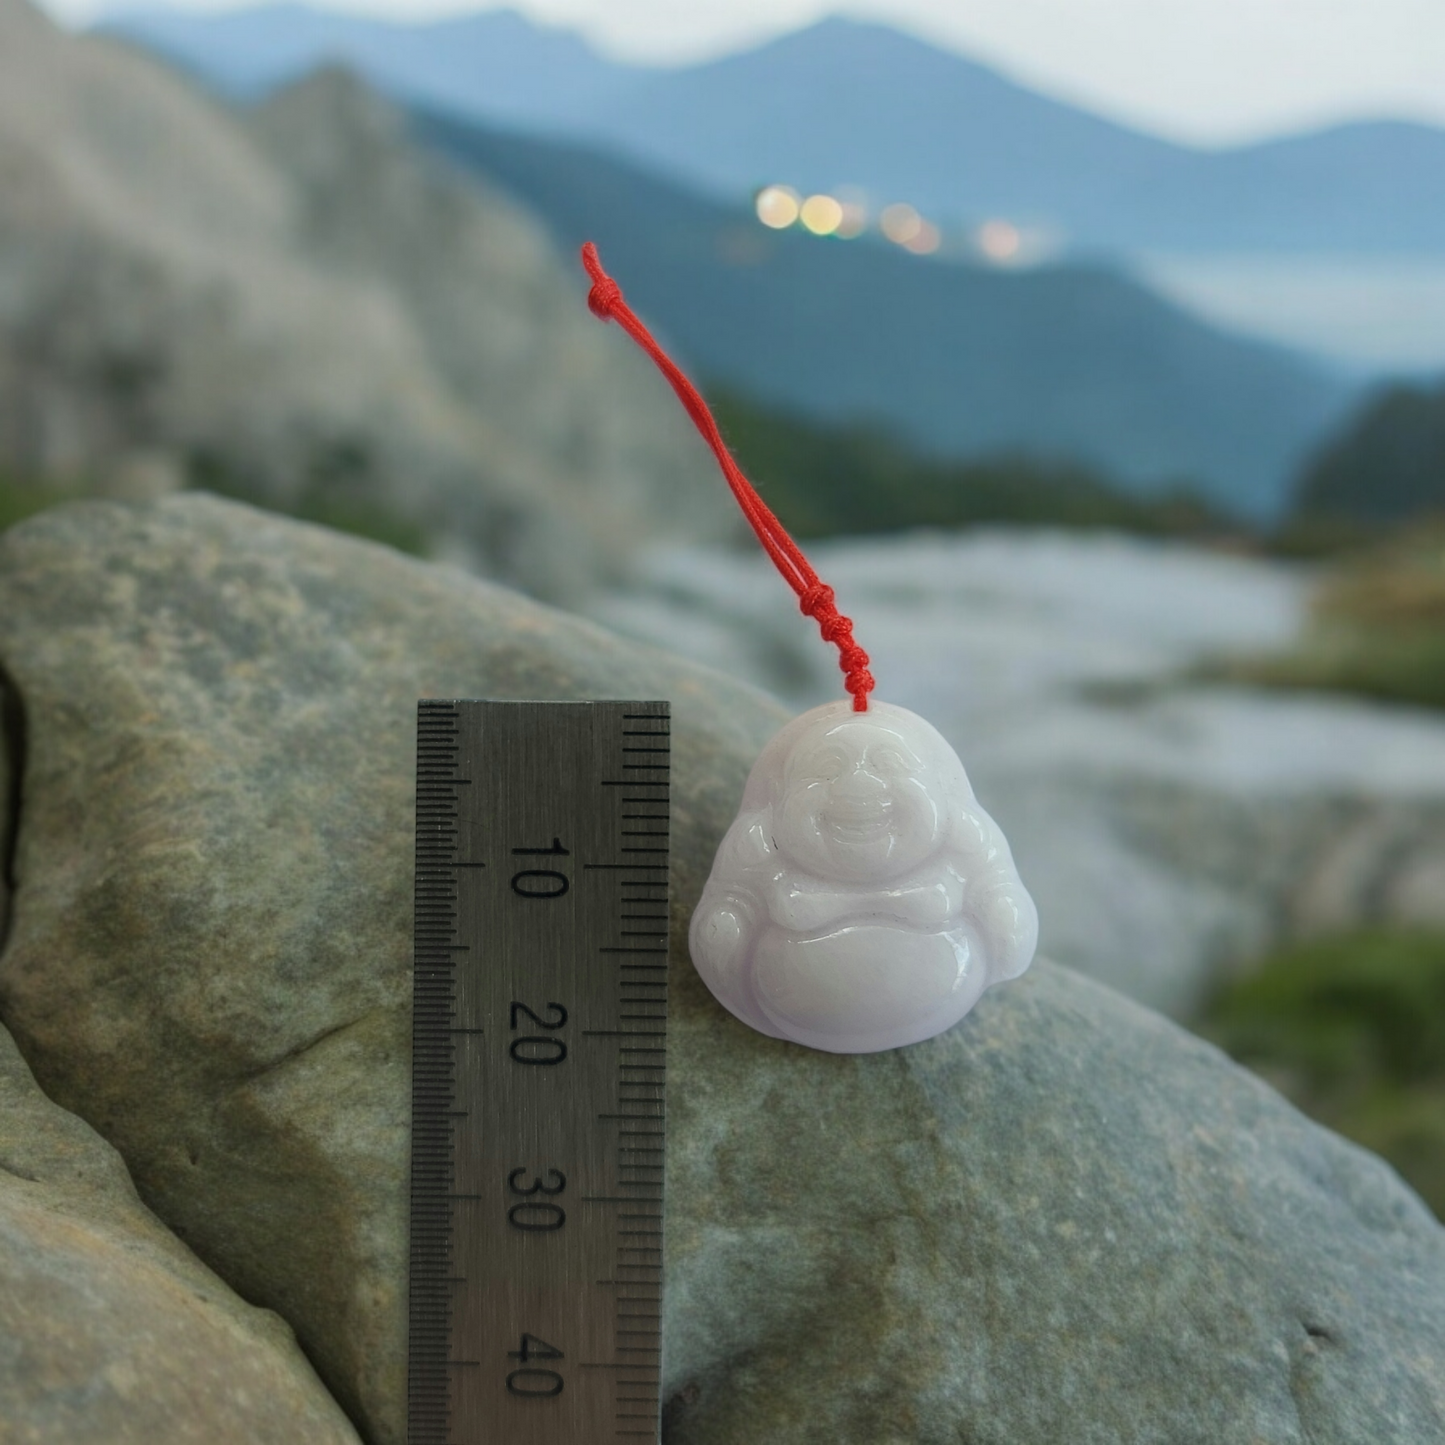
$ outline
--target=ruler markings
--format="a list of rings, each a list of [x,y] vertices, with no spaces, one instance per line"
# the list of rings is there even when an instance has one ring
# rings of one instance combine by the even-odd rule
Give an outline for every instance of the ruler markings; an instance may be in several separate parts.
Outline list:
[[[423,704],[418,711],[418,814],[415,905],[424,935],[417,940],[417,979],[414,1002],[413,1151],[410,1189],[412,1206],[408,1309],[413,1342],[408,1387],[408,1426],[413,1445],[446,1445],[451,1413],[449,1376],[450,1296],[449,1238],[451,1225],[450,1178],[452,1153],[448,1109],[452,1102],[450,1044],[437,1033],[448,1025],[453,1007],[453,961],[430,925],[441,920],[445,939],[454,936],[455,887],[435,866],[455,856],[458,804],[452,783],[458,754],[455,706]]]
[[[481,704],[426,700],[418,708],[412,1201],[408,1445],[454,1445],[496,1435],[514,1445],[596,1445],[604,1429],[620,1436],[658,1438],[665,1062],[666,1052],[666,983],[625,974],[666,971],[666,962],[627,961],[668,949],[631,945],[667,939],[668,765],[635,763],[638,755],[670,756],[667,705],[626,713],[627,704]],[[507,1182],[530,1202],[520,1221],[472,1204],[508,1199]],[[475,859],[479,840],[488,852],[533,854],[508,869]],[[586,1286],[585,1264],[611,1257],[611,1277]],[[609,1069],[607,1051],[581,1050],[580,1039],[615,1040],[617,1069]],[[565,1196],[616,1208],[599,1216],[564,1209]],[[593,1369],[619,1371],[599,1392],[585,1383]],[[537,1185],[566,1192],[538,1211]],[[458,1073],[457,1036],[469,1037],[466,1074]],[[659,772],[659,778],[623,780],[616,773]],[[652,931],[622,927],[633,920],[663,924]],[[600,946],[598,933],[629,942]]]

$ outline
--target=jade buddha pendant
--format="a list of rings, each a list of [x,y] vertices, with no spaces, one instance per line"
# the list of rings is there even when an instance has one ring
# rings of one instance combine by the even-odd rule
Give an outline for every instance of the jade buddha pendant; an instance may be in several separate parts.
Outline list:
[[[692,960],[712,993],[738,1018],[760,1032],[833,1053],[867,1053],[921,1042],[955,1025],[990,985],[1020,976],[1035,952],[1039,920],[1000,829],[978,803],[956,752],[931,724],[903,707],[873,701],[863,713],[841,699],[804,713],[783,728],[761,752],[746,785],[739,815],[723,839],[689,931]]]

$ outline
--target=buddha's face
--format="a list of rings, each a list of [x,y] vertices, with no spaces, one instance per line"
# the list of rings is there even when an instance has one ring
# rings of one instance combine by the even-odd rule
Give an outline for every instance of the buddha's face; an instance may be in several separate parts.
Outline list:
[[[924,740],[907,736],[908,730],[893,721],[864,714],[824,720],[796,741],[787,763],[774,818],[775,844],[788,859],[820,878],[876,885],[896,878],[927,860],[939,848],[945,826],[947,788]]]

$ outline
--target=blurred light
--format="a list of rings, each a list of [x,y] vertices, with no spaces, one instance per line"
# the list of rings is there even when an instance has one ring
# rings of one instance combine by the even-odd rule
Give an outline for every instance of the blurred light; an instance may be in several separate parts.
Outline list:
[[[924,222],[916,209],[905,203],[896,203],[885,208],[880,217],[880,226],[885,236],[890,240],[901,245],[906,245],[916,237],[923,228]]]
[[[841,204],[841,218],[834,234],[843,239],[851,239],[861,234],[866,228],[868,221],[868,213],[866,208],[861,202],[845,200]]]
[[[814,194],[801,205],[800,216],[803,225],[812,233],[819,236],[831,235],[838,230],[844,217],[844,208],[834,197],[823,194]]]
[[[938,250],[942,240],[940,228],[931,222],[921,221],[918,231],[907,241],[903,243],[906,249],[914,254],[923,255],[930,254]]]
[[[801,206],[799,194],[790,187],[782,185],[771,185],[758,192],[755,202],[758,219],[765,225],[775,229],[784,229],[792,225],[798,220]]]
[[[977,243],[980,250],[988,259],[998,264],[1006,264],[1018,258],[1022,244],[1022,237],[1017,228],[1004,220],[990,220],[980,227],[977,234]]]

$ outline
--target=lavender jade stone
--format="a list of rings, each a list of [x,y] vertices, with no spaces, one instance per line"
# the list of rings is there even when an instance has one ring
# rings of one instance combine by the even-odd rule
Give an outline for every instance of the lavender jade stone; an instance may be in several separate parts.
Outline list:
[[[873,701],[863,714],[841,699],[801,715],[783,728],[762,751],[748,779],[739,814],[724,838],[689,931],[692,960],[711,991],[736,1017],[763,1033],[835,1053],[867,1053],[923,1041],[957,1024],[990,984],[1019,976],[1033,959],[1038,917],[999,828],[979,805],[955,751],[927,721],[903,707]]]

